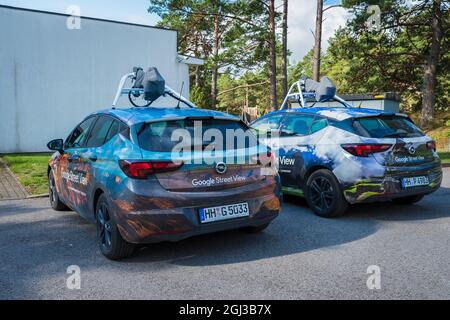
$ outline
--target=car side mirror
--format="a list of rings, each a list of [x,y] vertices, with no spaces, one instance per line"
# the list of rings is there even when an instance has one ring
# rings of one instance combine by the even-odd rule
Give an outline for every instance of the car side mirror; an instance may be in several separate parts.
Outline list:
[[[64,142],[63,139],[53,139],[55,140],[51,140],[47,145],[48,149],[60,152],[62,155],[64,147],[63,149]]]

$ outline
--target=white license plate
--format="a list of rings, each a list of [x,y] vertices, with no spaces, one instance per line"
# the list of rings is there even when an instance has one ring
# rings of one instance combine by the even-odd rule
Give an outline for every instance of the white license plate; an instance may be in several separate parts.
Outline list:
[[[429,180],[427,176],[419,176],[415,177],[411,177],[403,178],[401,179],[401,183],[403,188],[408,188],[420,186],[425,186],[429,185]]]
[[[237,203],[239,204],[234,204],[222,206],[206,208],[202,208],[199,210],[200,222],[202,223],[206,223],[223,220],[231,219],[241,217],[249,216],[250,213],[248,203]]]

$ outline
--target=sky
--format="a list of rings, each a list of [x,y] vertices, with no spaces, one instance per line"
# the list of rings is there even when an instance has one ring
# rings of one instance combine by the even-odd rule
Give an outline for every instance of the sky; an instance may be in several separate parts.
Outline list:
[[[135,23],[151,25],[155,25],[159,18],[155,15],[150,15],[147,11],[150,0],[38,0],[0,0],[0,4],[34,9],[53,12],[66,13],[67,8],[72,5],[77,5],[81,10],[81,16],[100,18]],[[288,17],[288,48],[292,52],[291,61],[294,62],[299,60],[312,48],[314,41],[312,33],[315,24],[316,4],[316,0],[289,0]],[[322,47],[326,49],[328,40],[339,26],[344,25],[347,18],[347,12],[342,8],[333,8],[326,11],[324,17]],[[325,6],[337,4],[342,0],[325,0]]]

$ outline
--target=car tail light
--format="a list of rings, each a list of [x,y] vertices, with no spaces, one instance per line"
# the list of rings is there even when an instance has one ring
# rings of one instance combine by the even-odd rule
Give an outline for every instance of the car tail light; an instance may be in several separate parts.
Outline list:
[[[123,171],[128,177],[136,179],[146,179],[150,175],[157,173],[170,172],[179,169],[184,163],[176,163],[169,161],[138,161],[120,160],[119,163],[120,166]]]
[[[427,149],[431,150],[436,151],[436,142],[433,140],[428,142],[427,143],[426,145]]]
[[[368,157],[370,154],[377,153],[386,151],[393,145],[389,144],[344,144],[343,143],[342,148],[351,154],[355,156],[364,157]]]

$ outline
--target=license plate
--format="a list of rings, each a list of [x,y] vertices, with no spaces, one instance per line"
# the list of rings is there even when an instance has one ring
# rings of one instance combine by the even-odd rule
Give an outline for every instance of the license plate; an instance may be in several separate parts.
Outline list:
[[[418,176],[416,177],[412,177],[402,178],[401,180],[402,188],[408,188],[420,186],[425,186],[429,185],[429,180],[427,176]]]
[[[206,208],[202,208],[199,210],[200,222],[203,223],[207,223],[217,221],[225,220],[242,217],[249,216],[249,208],[248,203],[237,203],[239,204],[234,204],[222,206]]]

